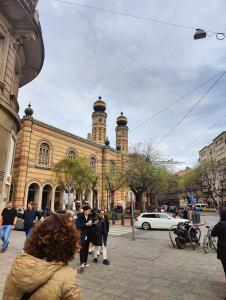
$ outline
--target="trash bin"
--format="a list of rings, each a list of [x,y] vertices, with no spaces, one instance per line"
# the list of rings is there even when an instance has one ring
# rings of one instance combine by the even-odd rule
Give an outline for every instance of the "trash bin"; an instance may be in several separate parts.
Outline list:
[[[192,223],[195,224],[196,224],[196,213],[194,212],[192,212]]]
[[[201,215],[200,212],[196,212],[195,215],[196,220],[196,224],[200,224],[201,223],[200,216]]]

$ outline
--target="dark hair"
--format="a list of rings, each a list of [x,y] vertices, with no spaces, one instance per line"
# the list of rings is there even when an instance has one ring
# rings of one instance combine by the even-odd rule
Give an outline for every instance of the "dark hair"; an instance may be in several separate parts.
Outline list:
[[[29,201],[27,204],[27,205],[30,204],[33,206],[34,205],[33,201]]]
[[[42,222],[40,222],[35,226],[29,239],[26,241],[24,249],[26,253],[35,257],[49,261],[54,261],[67,263],[74,258],[74,254],[79,248],[79,235],[77,230],[74,225],[71,221],[70,215],[60,215],[54,214]]]
[[[220,213],[220,217],[221,221],[226,221],[226,208],[223,208]]]
[[[83,211],[91,210],[91,207],[89,206],[84,206],[83,209]]]

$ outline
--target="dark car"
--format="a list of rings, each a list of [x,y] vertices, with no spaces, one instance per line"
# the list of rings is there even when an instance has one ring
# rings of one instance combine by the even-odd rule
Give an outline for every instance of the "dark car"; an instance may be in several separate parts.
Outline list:
[[[24,230],[24,221],[23,217],[24,211],[23,209],[18,209],[17,212],[17,221],[14,228],[16,230]]]

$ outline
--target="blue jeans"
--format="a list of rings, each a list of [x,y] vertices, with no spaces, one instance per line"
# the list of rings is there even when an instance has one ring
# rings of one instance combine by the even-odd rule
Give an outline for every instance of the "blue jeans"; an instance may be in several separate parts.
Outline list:
[[[32,231],[32,227],[28,228],[25,228],[24,230],[26,235],[26,239],[28,239],[30,236]]]
[[[2,225],[1,234],[1,240],[3,241],[2,248],[3,251],[6,250],[6,249],[8,245],[8,240],[11,232],[12,226],[13,225]]]

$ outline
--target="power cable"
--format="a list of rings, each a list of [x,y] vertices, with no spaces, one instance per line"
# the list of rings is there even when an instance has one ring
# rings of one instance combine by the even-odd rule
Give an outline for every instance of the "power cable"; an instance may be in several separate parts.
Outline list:
[[[179,98],[170,104],[160,110],[143,121],[134,127],[130,129],[130,133],[138,128],[142,126],[149,121],[157,117],[158,115],[172,107],[179,102],[183,100],[187,97],[192,94],[196,91],[198,90],[205,85],[217,77],[222,73],[225,71],[222,71],[220,72],[209,79],[198,86],[192,90],[188,92],[183,96]]]
[[[216,126],[221,120],[225,119],[226,115],[224,112],[223,116],[222,116],[210,126],[202,132],[199,136],[194,139],[188,144],[184,148],[183,150],[179,152],[174,155],[174,158],[179,155],[183,154],[187,149],[188,151],[188,148],[194,144],[203,136],[210,130]]]
[[[98,7],[91,6],[75,2],[72,2],[64,0],[53,0],[53,1],[72,6],[82,7],[106,13],[110,13],[111,14],[124,16],[141,20],[146,21],[159,23],[171,26],[187,29],[192,30],[196,30],[197,27],[188,26],[170,22],[156,19],[145,17],[135,15],[123,12],[106,9]],[[211,30],[205,30],[205,32],[207,32],[215,34],[219,34],[219,33]],[[220,33],[220,34],[224,34],[225,33]]]
[[[226,69],[214,82],[207,90],[198,100],[185,114],[176,124],[176,125],[171,128],[163,137],[158,143],[156,146],[156,148],[176,129],[187,117],[194,109],[194,108],[198,106],[201,102],[214,87],[223,76],[225,75],[226,71]]]
[[[134,63],[149,75],[153,77],[156,80],[163,85],[168,89],[169,89],[169,87],[166,83],[156,76],[152,74],[150,70],[145,66],[136,60],[135,56],[132,55],[127,51],[123,48],[115,41],[110,37],[100,28],[89,19],[85,16],[75,7],[72,8],[77,12],[77,14],[81,17],[96,30],[98,31],[107,39],[112,43],[117,46],[118,49],[125,55]]]

